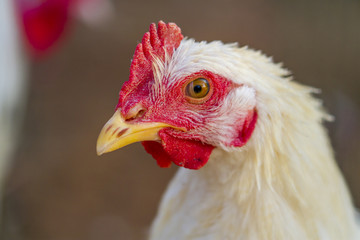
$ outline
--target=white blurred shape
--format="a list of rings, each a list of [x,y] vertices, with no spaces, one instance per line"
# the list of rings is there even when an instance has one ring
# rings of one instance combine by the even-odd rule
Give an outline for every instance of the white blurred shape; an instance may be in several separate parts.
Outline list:
[[[100,26],[106,24],[114,15],[114,7],[112,3],[108,0],[79,0],[76,5],[75,3],[74,10],[74,14],[80,19],[87,24],[91,26]]]
[[[26,97],[26,60],[23,55],[22,49],[19,40],[17,23],[13,7],[13,1],[9,0],[1,0],[0,3],[0,83],[0,195],[3,194],[4,179],[9,168],[10,160],[14,152],[18,135],[23,117],[24,109],[24,101]]]

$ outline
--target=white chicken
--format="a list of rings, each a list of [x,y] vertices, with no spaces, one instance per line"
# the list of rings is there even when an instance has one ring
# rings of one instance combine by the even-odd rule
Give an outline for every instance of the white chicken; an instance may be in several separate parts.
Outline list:
[[[259,52],[245,47],[240,48],[235,44],[224,44],[220,42],[196,42],[192,39],[184,39],[176,24],[159,22],[157,29],[154,23],[138,45],[131,64],[129,81],[125,83],[120,92],[120,98],[114,116],[106,123],[99,136],[97,144],[98,155],[109,152],[134,142],[142,141],[145,148],[157,161],[160,166],[167,167],[173,162],[181,166],[164,196],[150,234],[151,240],[217,239],[226,240],[305,240],[360,240],[360,228],[356,225],[355,212],[347,187],[335,162],[326,131],[321,122],[329,118],[322,108],[321,102],[312,96],[315,90],[292,81],[287,70]]]
[[[0,110],[0,206],[2,199],[4,181],[8,172],[12,157],[17,146],[17,139],[20,132],[25,110],[28,80],[28,63],[31,58],[39,59],[47,55],[62,38],[68,27],[71,13],[82,19],[86,22],[93,25],[103,22],[112,14],[112,5],[106,0],[46,0],[42,1],[34,0],[1,0],[0,3]]]
[[[15,147],[15,143],[19,129],[19,124],[22,118],[23,117],[18,115],[23,113],[25,94],[26,96],[26,76],[27,68],[20,42],[18,27],[12,1],[5,0],[0,2],[0,87],[0,192],[3,185],[4,178],[7,171],[10,159]]]

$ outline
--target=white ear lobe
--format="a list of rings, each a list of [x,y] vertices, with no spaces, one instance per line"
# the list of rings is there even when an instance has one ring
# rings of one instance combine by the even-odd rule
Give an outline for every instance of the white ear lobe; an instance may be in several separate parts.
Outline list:
[[[256,97],[255,90],[252,88],[241,84],[239,87],[232,89],[220,105],[215,108],[209,116],[210,119],[207,125],[208,129],[212,131],[204,135],[212,138],[207,140],[213,145],[224,149],[242,146],[244,137],[240,134],[244,133],[247,137],[247,131],[246,130],[251,122],[256,109]]]
[[[234,90],[233,94],[230,93],[229,95],[229,99],[228,100],[232,102],[238,109],[247,109],[249,110],[255,108],[256,102],[256,94],[254,89],[245,85],[241,85],[235,89]]]
[[[254,129],[257,120],[256,103],[256,95],[254,89],[245,85],[241,85],[231,91],[224,103],[224,108],[228,110],[227,115],[229,119],[233,122],[228,124],[232,129],[232,137],[227,139],[227,145],[233,147],[241,147],[247,142],[251,135]]]

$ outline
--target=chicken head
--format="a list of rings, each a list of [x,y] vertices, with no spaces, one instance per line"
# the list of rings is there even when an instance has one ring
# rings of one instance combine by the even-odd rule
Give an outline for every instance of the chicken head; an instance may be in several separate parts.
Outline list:
[[[219,46],[218,42],[209,43],[183,39],[180,29],[173,23],[166,24],[160,21],[157,28],[155,24],[151,24],[149,32],[145,33],[141,43],[137,45],[130,69],[130,76],[121,89],[119,101],[116,107],[116,112],[103,128],[97,141],[97,151],[99,155],[115,150],[131,143],[141,141],[146,151],[153,156],[161,167],[169,167],[172,161],[179,166],[191,169],[198,169],[206,164],[214,147],[230,148],[243,146],[249,139],[255,127],[257,116],[255,94],[255,90],[243,83],[234,81],[221,72],[230,71],[228,67],[220,55],[225,55],[233,49],[232,45],[226,46],[223,52],[219,51]]]

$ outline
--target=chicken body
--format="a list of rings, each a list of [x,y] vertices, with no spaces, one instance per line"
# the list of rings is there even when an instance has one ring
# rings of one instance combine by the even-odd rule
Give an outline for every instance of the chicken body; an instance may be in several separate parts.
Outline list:
[[[257,239],[268,240],[317,240],[360,239],[360,228],[356,225],[355,212],[345,183],[336,165],[326,132],[321,121],[331,118],[323,111],[320,101],[311,95],[315,90],[292,81],[288,76],[289,72],[259,52],[232,44],[197,42],[191,39],[180,40],[179,46],[173,44],[173,54],[166,53],[151,62],[151,73],[138,75],[132,71],[139,65],[138,55],[141,50],[147,55],[148,48],[156,50],[156,37],[148,39],[155,34],[153,25],[149,34],[144,36],[143,43],[139,44],[134,57],[129,82],[122,88],[117,111],[100,134],[98,142],[98,153],[111,151],[132,142],[154,140],[158,142],[143,142],[145,149],[154,156],[160,166],[166,166],[169,161],[181,166],[166,192],[151,230],[150,240],[175,240],[179,239],[204,240],[216,239],[243,240]],[[209,80],[210,91],[200,98],[188,92],[188,86],[203,78]],[[164,36],[164,49],[167,42],[166,36],[175,36],[177,31],[163,34],[164,24],[160,22],[157,35]],[[152,134],[142,138],[137,135],[140,127],[146,125],[147,130],[152,129]],[[141,76],[144,84],[133,77]],[[169,23],[167,29],[175,29]],[[155,53],[151,53],[149,59],[154,58]],[[135,135],[133,140],[128,138]]]

